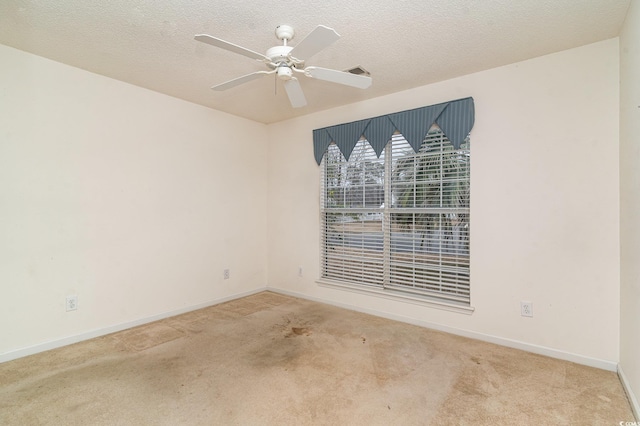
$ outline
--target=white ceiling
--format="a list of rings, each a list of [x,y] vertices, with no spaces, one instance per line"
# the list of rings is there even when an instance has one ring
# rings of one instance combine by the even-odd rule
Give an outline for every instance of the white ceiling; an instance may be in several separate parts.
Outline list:
[[[415,87],[583,45],[617,36],[631,0],[371,0],[363,1],[326,0],[320,1],[294,0],[0,0],[0,43],[96,73],[260,122],[270,123]],[[334,28],[342,37],[337,42],[308,60],[305,64],[342,70],[360,65],[371,73],[373,85],[365,91],[302,77],[302,84],[308,103],[307,107],[292,109],[282,86],[269,76],[223,92],[210,91],[211,86],[251,72],[266,69],[262,63],[193,40],[194,34],[207,33],[261,53],[280,43],[273,32],[280,23],[293,26],[297,34],[290,44],[294,45],[319,24]]]

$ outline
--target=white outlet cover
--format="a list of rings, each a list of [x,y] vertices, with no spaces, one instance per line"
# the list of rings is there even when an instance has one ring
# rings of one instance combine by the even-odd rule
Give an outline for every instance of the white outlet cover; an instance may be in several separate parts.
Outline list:
[[[67,296],[66,299],[66,311],[73,311],[78,309],[78,300],[77,296],[73,295],[74,296]]]
[[[523,301],[522,303],[521,301],[521,316],[528,317],[533,317],[533,303],[531,302],[527,302]]]

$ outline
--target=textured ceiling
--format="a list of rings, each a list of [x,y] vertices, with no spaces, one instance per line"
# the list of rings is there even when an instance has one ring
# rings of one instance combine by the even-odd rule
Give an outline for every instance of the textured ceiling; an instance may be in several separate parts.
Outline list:
[[[217,0],[0,0],[0,43],[96,73],[260,122],[270,123],[459,76],[583,45],[617,36],[631,0],[375,0],[346,2],[342,0],[307,1]],[[307,78],[300,78],[309,105],[297,109],[291,108],[282,85],[269,76],[223,92],[210,91],[211,86],[248,73],[265,69],[262,63],[193,40],[194,34],[207,33],[261,53],[280,43],[273,31],[280,23],[294,26],[296,35],[290,44],[294,45],[320,24],[333,28],[342,36],[336,43],[306,61],[310,65],[344,70],[360,65],[371,73],[373,85],[365,91]]]

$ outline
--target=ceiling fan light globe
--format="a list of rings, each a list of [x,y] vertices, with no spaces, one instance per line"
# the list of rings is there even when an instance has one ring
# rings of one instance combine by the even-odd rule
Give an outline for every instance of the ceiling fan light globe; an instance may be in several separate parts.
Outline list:
[[[292,77],[292,71],[290,67],[286,66],[282,66],[278,67],[277,72],[278,77],[282,80],[290,80]]]

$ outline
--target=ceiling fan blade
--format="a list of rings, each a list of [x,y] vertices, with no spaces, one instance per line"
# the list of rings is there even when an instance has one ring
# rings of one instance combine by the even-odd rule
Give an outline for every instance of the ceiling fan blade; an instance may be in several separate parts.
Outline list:
[[[304,69],[306,75],[317,79],[354,87],[362,89],[368,88],[372,83],[372,78],[368,76],[353,74],[343,71],[311,66]]]
[[[223,91],[237,86],[256,79],[263,77],[263,76],[275,73],[275,71],[258,71],[253,73],[245,75],[223,83],[213,86],[212,89],[218,91]]]
[[[301,60],[305,60],[313,56],[339,39],[340,35],[334,30],[323,25],[319,25],[293,48],[290,53],[291,57]]]
[[[306,99],[301,86],[297,78],[293,77],[291,79],[284,82],[284,86],[291,104],[295,108],[302,107],[307,105]]]
[[[259,53],[234,44],[212,36],[204,34],[198,34],[193,38],[198,41],[215,46],[250,58],[262,61],[270,62],[270,59],[264,55]]]

